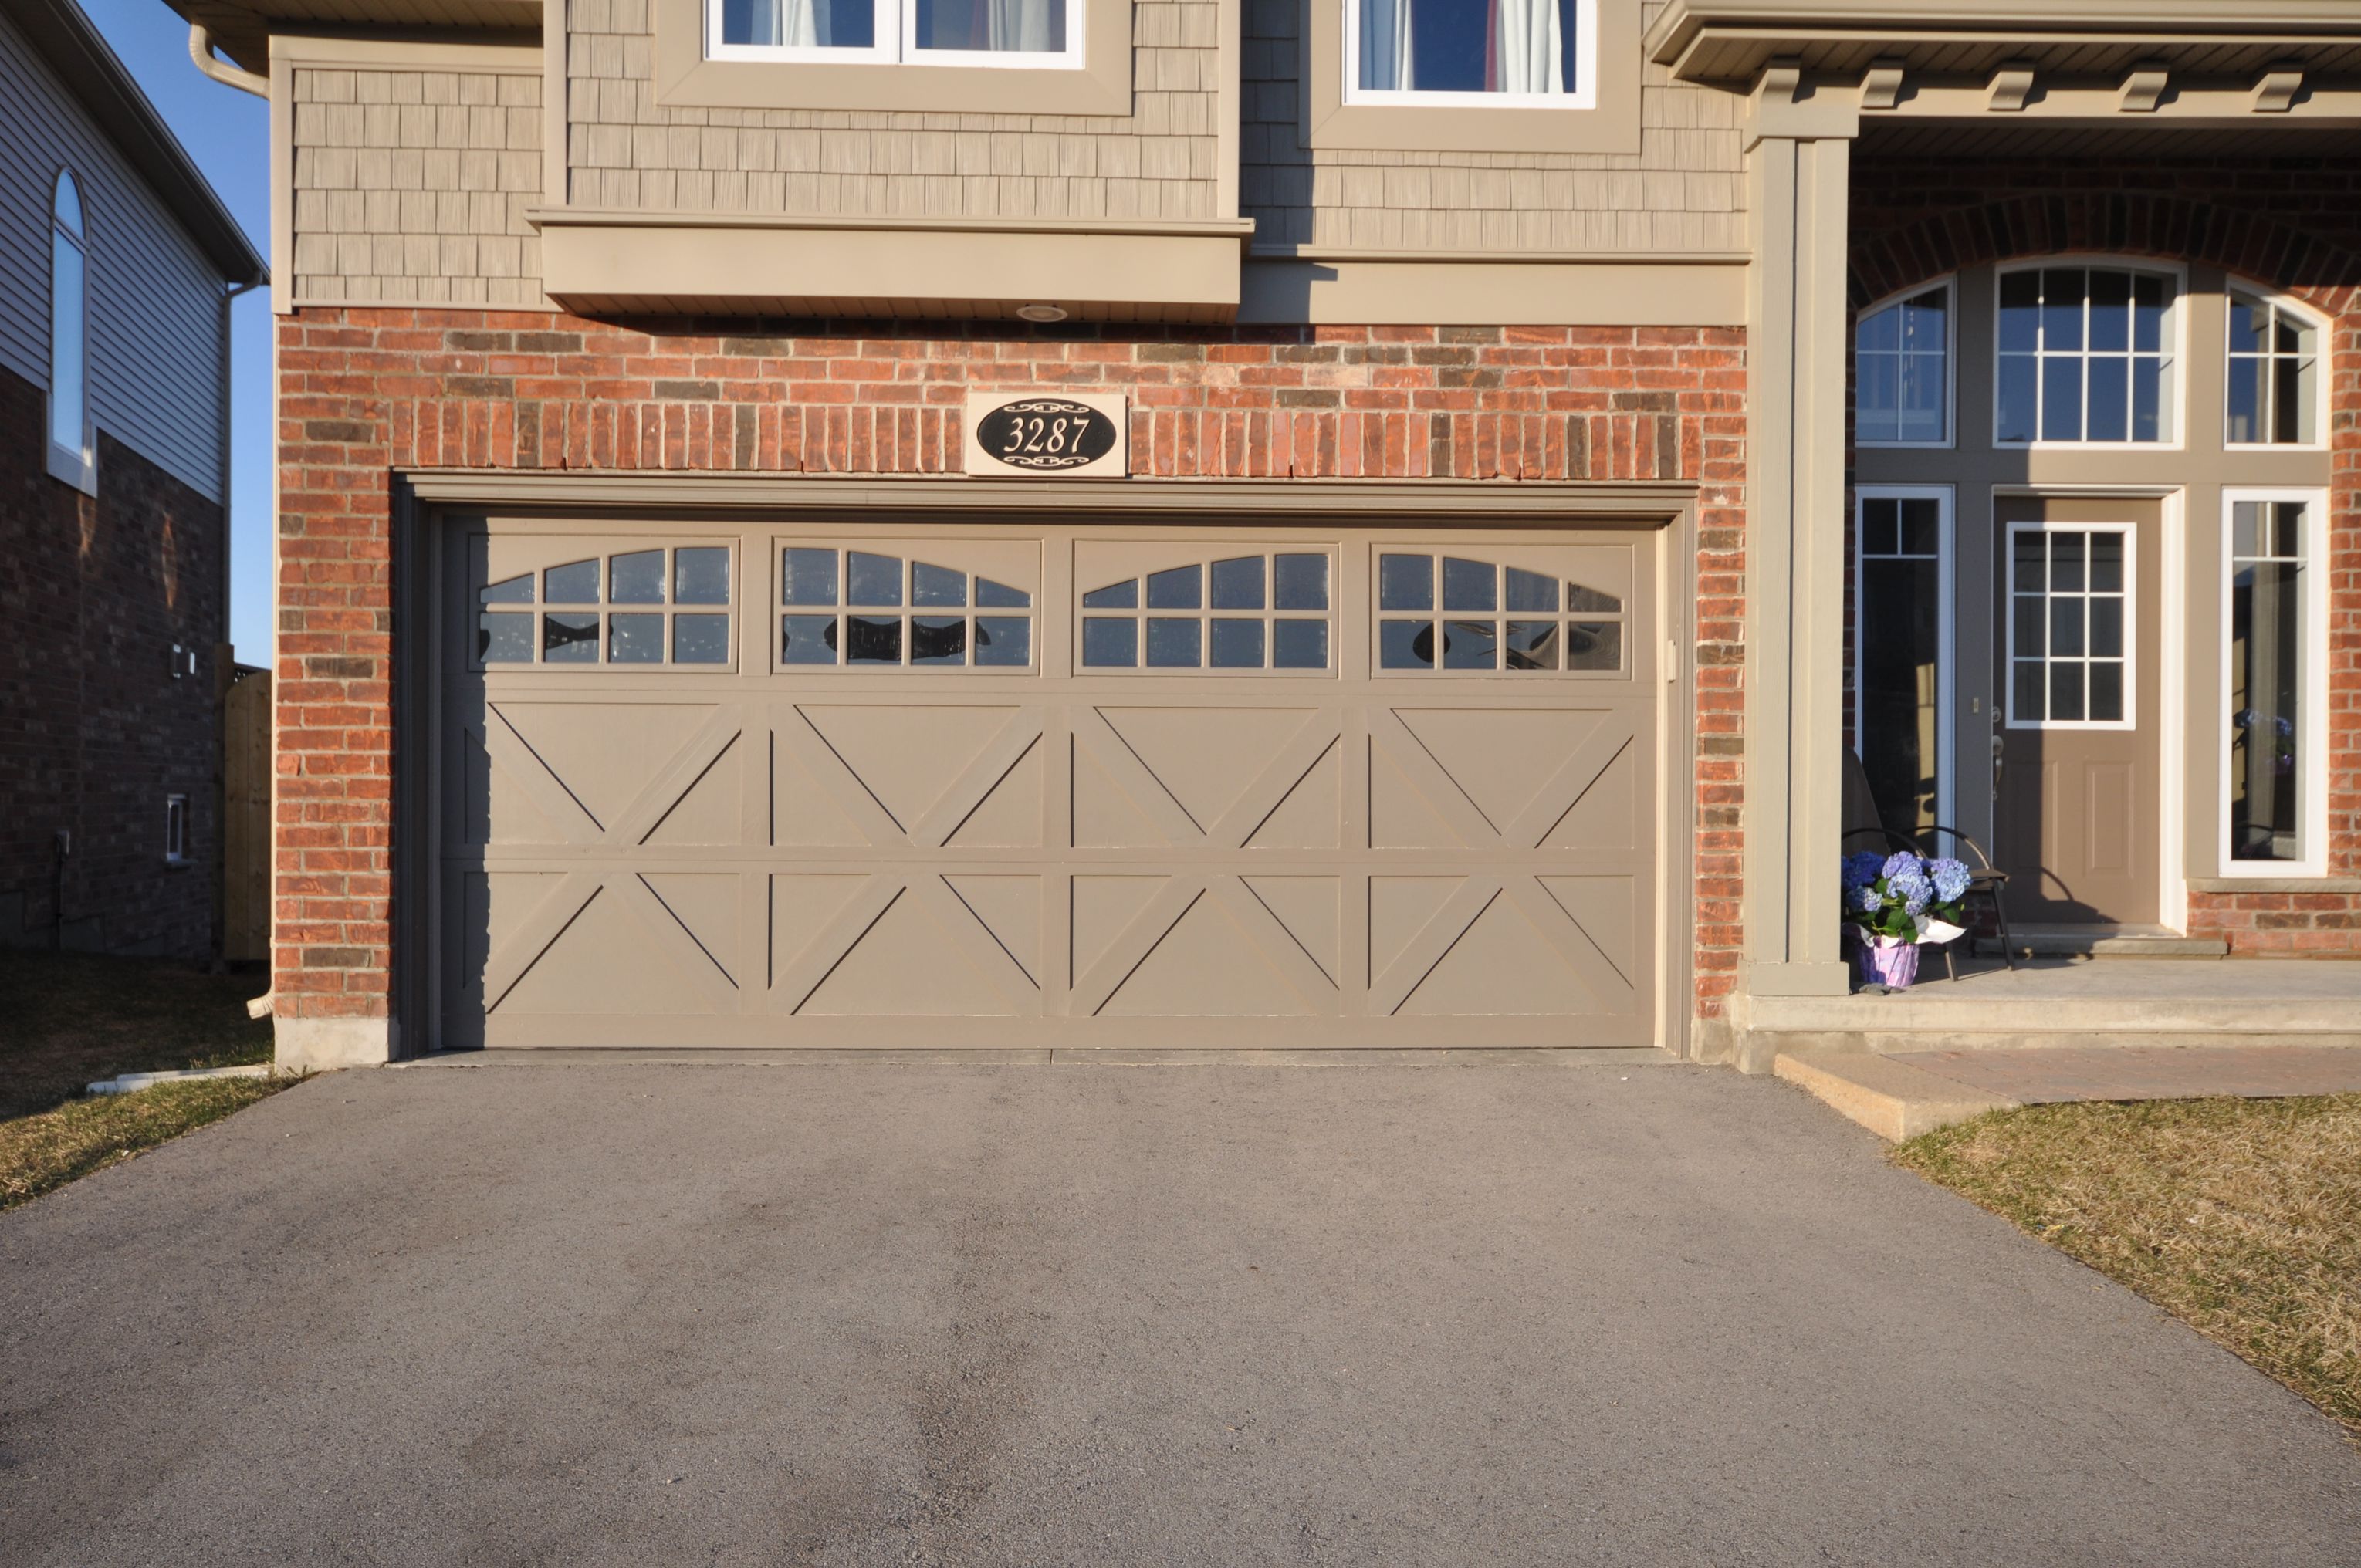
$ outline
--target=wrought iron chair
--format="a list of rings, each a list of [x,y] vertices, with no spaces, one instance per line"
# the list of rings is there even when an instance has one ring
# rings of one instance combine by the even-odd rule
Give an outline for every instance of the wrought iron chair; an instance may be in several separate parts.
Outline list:
[[[1990,904],[1998,930],[2004,965],[2014,971],[2014,946],[2005,911],[2004,895],[2010,875],[1994,865],[1981,845],[1962,830],[1941,825],[1928,827],[1915,836],[1889,828],[1882,820],[1861,759],[1855,751],[1845,749],[1842,806],[1845,825],[1839,845],[1850,846],[1857,839],[1867,839],[1880,842],[1888,852],[1902,849],[1924,856],[1938,855],[1942,838],[1954,841],[1960,857],[1970,867],[1970,882],[1961,900],[1963,907],[1980,897]],[[1947,976],[1956,981],[1955,939],[1942,947]]]

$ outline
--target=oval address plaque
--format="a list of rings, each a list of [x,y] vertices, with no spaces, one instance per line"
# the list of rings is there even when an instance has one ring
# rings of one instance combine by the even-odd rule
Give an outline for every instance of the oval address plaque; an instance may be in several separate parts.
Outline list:
[[[1027,396],[993,404],[973,415],[971,425],[974,447],[990,464],[1016,470],[1047,473],[1076,469],[1093,465],[1116,451],[1122,433],[1115,417],[1101,408],[1064,397]]]

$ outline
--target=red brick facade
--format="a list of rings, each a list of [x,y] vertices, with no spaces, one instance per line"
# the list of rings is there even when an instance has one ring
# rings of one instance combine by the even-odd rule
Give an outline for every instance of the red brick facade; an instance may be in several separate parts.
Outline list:
[[[1736,330],[1603,328],[935,328],[909,323],[751,334],[738,323],[607,323],[544,314],[429,310],[303,310],[281,320],[279,346],[280,474],[276,991],[282,1017],[384,1016],[389,1006],[392,833],[390,477],[398,470],[441,467],[921,475],[959,472],[961,401],[969,388],[1074,387],[1130,394],[1134,472],[1172,478],[1686,479],[1698,484],[1698,841],[1697,1011],[1715,1015],[1736,974],[1742,738],[1744,347]]]
[[[2346,160],[1959,161],[1857,158],[1852,193],[1851,295],[1860,306],[1957,268],[2055,253],[2106,253],[2205,262],[2286,291],[2333,318],[2329,667],[2329,874],[2361,877],[2361,163]],[[2361,893],[2191,892],[2190,931],[2221,937],[2238,953],[2345,957],[2361,948]]]
[[[46,408],[40,389],[0,370],[0,941],[200,959],[215,951],[220,751],[214,662],[225,630],[223,510],[102,432],[94,499],[48,475]],[[170,867],[164,860],[166,796],[184,793],[191,806],[188,864]],[[60,916],[56,833],[71,834]],[[196,670],[172,675],[173,644],[196,652]]]

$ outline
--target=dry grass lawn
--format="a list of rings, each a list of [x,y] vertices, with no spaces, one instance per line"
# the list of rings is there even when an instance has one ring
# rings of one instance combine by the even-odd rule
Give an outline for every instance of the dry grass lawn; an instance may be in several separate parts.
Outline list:
[[[245,1003],[269,986],[264,973],[209,974],[188,963],[83,954],[0,950],[0,1210],[11,1208],[80,1176],[128,1157],[276,1091],[291,1080],[226,1080],[164,1086],[125,1096],[85,1097],[86,1084],[124,1072],[195,1069],[268,1062],[271,1054],[271,1023],[247,1018]]]
[[[2213,1100],[2042,1105],[1993,1113],[1900,1145],[1893,1157],[1899,1163],[1950,1188],[2128,1287],[2306,1398],[2361,1440],[2361,1094],[2267,1101]]]

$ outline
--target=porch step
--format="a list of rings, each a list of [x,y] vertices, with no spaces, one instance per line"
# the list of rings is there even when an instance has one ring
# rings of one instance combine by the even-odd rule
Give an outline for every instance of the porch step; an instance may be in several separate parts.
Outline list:
[[[2185,936],[2159,926],[2081,925],[2078,926],[2015,926],[2012,930],[2015,955],[2024,958],[2091,958],[2183,959],[2224,958],[2228,950],[2226,941],[2216,938]],[[1998,957],[2004,945],[1995,938],[1979,938],[1975,947],[1979,956]]]
[[[1900,1142],[1995,1109],[2013,1108],[2019,1101],[1983,1093],[1914,1066],[1883,1056],[1860,1052],[1835,1052],[1807,1056],[1781,1052],[1773,1065],[1774,1076],[1800,1086],[1844,1115],[1890,1142]]]

